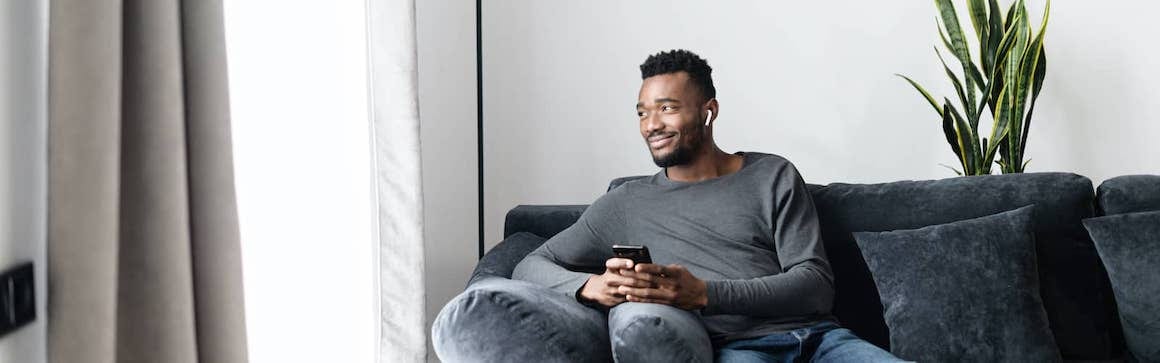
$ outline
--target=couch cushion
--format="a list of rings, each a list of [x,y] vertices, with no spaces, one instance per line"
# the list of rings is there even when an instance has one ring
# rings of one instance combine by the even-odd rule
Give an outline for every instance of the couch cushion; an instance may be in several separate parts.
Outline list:
[[[1059,353],[1048,325],[1039,290],[1032,222],[1033,205],[984,217],[915,229],[884,232],[856,232],[854,236],[881,294],[885,320],[889,328],[892,353],[903,359],[923,362],[964,361],[996,362],[1001,361],[1026,362],[1059,361]]]
[[[1116,300],[1128,350],[1138,362],[1160,362],[1160,275],[1160,233],[1160,211],[1121,214],[1088,219],[1084,222],[1108,271]]]
[[[1080,221],[1093,215],[1094,193],[1089,179],[1079,175],[1064,173],[1029,173],[1020,174],[962,177],[931,181],[906,181],[882,184],[833,184],[813,190],[828,255],[835,274],[836,298],[833,312],[843,324],[864,339],[885,348],[889,347],[888,332],[882,316],[882,307],[876,287],[852,235],[856,231],[885,231],[915,228],[990,215],[1035,203],[1039,212],[1035,214],[1035,234],[1042,298],[1054,336],[1064,359],[1106,359],[1118,357],[1123,352],[1110,287],[1091,241]]]
[[[1105,181],[1099,186],[1097,196],[1098,206],[1101,215],[1111,215],[1136,212],[1160,210],[1160,175],[1127,175],[1113,178]]]

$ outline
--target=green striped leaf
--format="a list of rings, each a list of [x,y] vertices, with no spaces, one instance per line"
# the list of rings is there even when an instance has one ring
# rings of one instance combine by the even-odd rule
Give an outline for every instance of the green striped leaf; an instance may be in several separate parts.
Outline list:
[[[989,32],[988,17],[986,3],[982,0],[968,0],[967,3],[973,27],[976,33],[977,38],[981,44],[986,44]]]
[[[955,155],[959,159],[965,170],[965,164],[959,143],[958,142],[958,135],[954,127],[953,118],[948,112],[943,112],[942,121],[942,128],[947,141]]]
[[[1006,93],[1007,89],[1005,87],[1001,92],[998,98],[990,140],[991,140],[989,147],[985,152],[984,159],[989,160],[993,159],[998,146],[1003,143],[1004,138],[1008,131],[1007,123],[1009,122],[1007,100]]]
[[[1025,113],[1030,81],[1034,70],[1034,60],[1038,55],[1038,51],[1031,51],[1032,44],[1030,27],[1027,17],[1027,12],[1022,0],[1017,2],[1015,19],[1013,27],[1016,32],[1015,43],[1008,57],[1006,79],[1008,91],[1007,95],[1010,100],[1007,125],[1009,129],[1007,137],[1008,150],[1003,155],[1007,169],[1003,172],[1016,172],[1015,168],[1019,167],[1021,161],[1019,144],[1022,139],[1022,131],[1023,117]]]
[[[1029,76],[1029,80],[1031,87],[1031,97],[1026,115],[1023,122],[1021,136],[1018,143],[1017,158],[1022,159],[1023,158],[1034,108],[1045,78],[1046,58],[1043,42],[1050,13],[1051,2],[1048,0],[1045,7],[1043,19],[1039,31],[1029,49],[1028,54],[1032,55],[1031,60]],[[1019,172],[1022,172],[1024,166],[1020,166]]]
[[[1021,156],[1025,149],[1027,141],[1027,137],[1031,122],[1034,109],[1045,77],[1046,59],[1044,50],[1041,46],[1040,51],[1039,61],[1035,68],[1033,83],[1032,95],[1024,123],[1023,128],[1022,137],[1019,144]]]
[[[957,169],[954,168],[947,165],[943,164],[940,163],[939,165],[950,170],[956,174],[958,176],[963,176],[963,173]]]
[[[950,48],[955,56],[959,61],[963,68],[967,102],[963,103],[963,107],[969,111],[974,109],[975,101],[976,78],[973,76],[979,73],[970,71],[974,67],[967,44],[954,7],[950,0],[935,0],[936,5],[941,15],[943,26],[946,30],[946,34],[949,38]]]
[[[966,120],[951,103],[948,98],[946,100],[944,114],[949,113],[954,119],[955,127],[958,138],[958,143],[962,151],[962,158],[964,161],[964,172],[969,175],[978,175],[979,167],[977,158],[979,149],[975,137],[975,133]]]
[[[993,74],[996,62],[996,54],[1004,34],[1004,28],[1002,22],[1002,13],[998,5],[997,0],[988,0],[989,9],[988,22],[989,29],[988,31],[989,35],[986,43],[981,43],[980,46],[983,59],[983,71],[988,75]]]
[[[962,105],[971,105],[968,102],[967,96],[964,92],[964,88],[958,77],[950,69],[936,47],[934,49],[938,58],[943,66],[947,77],[951,80],[957,94]],[[973,107],[971,106],[963,106],[966,107]]]
[[[910,78],[906,76],[899,74],[895,74],[895,75],[904,79],[914,87],[929,103],[941,117],[943,113],[942,109],[932,96],[921,86],[916,82]]]

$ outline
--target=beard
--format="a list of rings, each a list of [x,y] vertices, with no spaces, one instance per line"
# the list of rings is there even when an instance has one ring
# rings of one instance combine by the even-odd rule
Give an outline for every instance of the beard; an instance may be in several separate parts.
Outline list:
[[[678,144],[673,151],[666,154],[660,155],[652,153],[653,161],[658,167],[665,168],[675,166],[684,165],[690,162],[697,150],[701,148],[704,135],[703,129],[699,127],[695,127],[696,131],[688,132],[684,132],[680,135],[690,137],[690,141],[687,145],[683,143]]]

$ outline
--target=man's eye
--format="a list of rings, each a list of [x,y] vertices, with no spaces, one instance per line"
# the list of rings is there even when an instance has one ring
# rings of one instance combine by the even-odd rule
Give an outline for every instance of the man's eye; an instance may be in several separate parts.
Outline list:
[[[666,106],[662,106],[661,109],[663,111],[668,111],[672,109],[672,107],[671,106],[665,105]]]
[[[640,111],[637,112],[638,117],[644,117],[645,113]]]

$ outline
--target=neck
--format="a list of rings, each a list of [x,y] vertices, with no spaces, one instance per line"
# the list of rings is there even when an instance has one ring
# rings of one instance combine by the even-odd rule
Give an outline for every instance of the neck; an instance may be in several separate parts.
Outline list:
[[[664,170],[670,180],[682,182],[697,182],[720,177],[733,173],[741,168],[743,159],[741,156],[727,153],[718,148],[715,144],[711,144],[696,153],[688,163],[681,165],[668,167]]]

